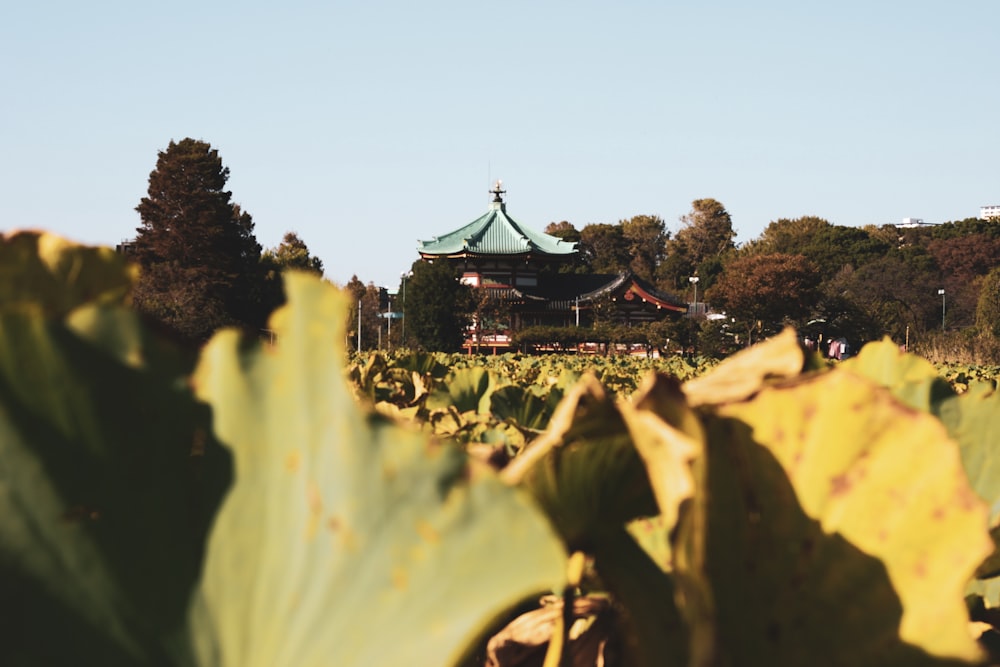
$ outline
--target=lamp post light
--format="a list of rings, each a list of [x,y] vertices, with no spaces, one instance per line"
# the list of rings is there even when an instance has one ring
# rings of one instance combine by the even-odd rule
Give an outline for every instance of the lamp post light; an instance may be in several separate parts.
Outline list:
[[[689,277],[689,282],[693,285],[694,291],[693,310],[693,314],[697,314],[698,310],[697,288],[698,286],[699,278],[700,277],[696,276]]]
[[[946,297],[944,289],[939,289],[938,292],[942,299],[942,331],[946,330],[945,329],[946,304]]]

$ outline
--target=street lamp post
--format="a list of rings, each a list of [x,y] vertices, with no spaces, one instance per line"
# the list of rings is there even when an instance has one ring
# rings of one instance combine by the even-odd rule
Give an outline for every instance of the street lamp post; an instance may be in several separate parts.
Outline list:
[[[406,289],[406,281],[408,277],[412,276],[412,272],[407,272],[405,271],[400,273],[402,282],[401,297],[401,315],[402,313],[401,321],[401,347],[404,347],[406,343],[405,336],[405,311]]]
[[[946,330],[945,329],[946,304],[946,297],[944,289],[939,289],[938,292],[942,299],[942,331]]]
[[[387,293],[387,311],[386,315],[387,323],[387,349],[391,351],[391,324],[393,312],[392,307],[392,296],[387,287],[386,289]]]
[[[689,277],[689,282],[693,285],[694,291],[693,314],[697,314],[698,309],[697,290],[699,279],[698,275]]]

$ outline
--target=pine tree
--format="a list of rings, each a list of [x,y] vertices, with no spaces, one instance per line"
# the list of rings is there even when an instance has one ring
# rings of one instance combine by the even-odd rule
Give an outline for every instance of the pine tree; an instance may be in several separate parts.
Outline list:
[[[253,328],[260,327],[263,316],[255,301],[260,281],[260,246],[254,237],[252,216],[231,201],[231,192],[224,190],[230,171],[223,165],[218,152],[205,142],[187,138],[179,142],[171,141],[166,150],[159,152],[156,168],[150,175],[148,193],[136,208],[142,221],[134,243],[134,255],[143,270],[135,295],[135,303],[139,309],[192,340],[205,341],[219,326],[234,325]]]

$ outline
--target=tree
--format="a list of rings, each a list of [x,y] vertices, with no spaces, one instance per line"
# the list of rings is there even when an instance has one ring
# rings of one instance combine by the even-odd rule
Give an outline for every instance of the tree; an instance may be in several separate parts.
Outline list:
[[[836,225],[830,225],[817,230],[809,244],[799,251],[815,264],[824,278],[832,276],[846,266],[858,268],[867,263],[884,257],[893,248],[883,238],[871,235],[863,229]]]
[[[381,300],[381,289],[370,282],[366,285],[354,274],[344,289],[351,295],[351,302],[349,307],[348,334],[348,349],[374,350],[379,347],[381,327],[383,327]],[[359,343],[358,330],[359,325],[361,333]]]
[[[276,248],[265,251],[262,259],[266,260],[281,270],[296,269],[311,272],[319,275],[323,275],[323,263],[321,259],[311,255],[306,243],[300,239],[296,232],[290,231],[285,233],[281,244]]]
[[[669,237],[663,220],[657,216],[645,215],[638,215],[626,220],[622,220],[619,224],[622,230],[622,234],[627,244],[630,257],[629,267],[636,276],[651,282],[655,282],[659,268],[666,257],[666,243]]]
[[[419,260],[412,265],[412,276],[408,278],[404,314],[406,325],[407,339],[413,341],[417,347],[431,351],[451,352],[461,349],[470,321],[470,313],[473,307],[470,286],[460,283],[460,271],[446,261],[429,261]]]
[[[758,329],[768,332],[776,332],[783,324],[806,318],[816,304],[820,279],[814,265],[805,256],[776,253],[764,255],[750,255],[737,258],[728,263],[708,295],[713,304],[747,326],[748,339],[751,332]]]
[[[561,221],[559,222],[553,222],[548,224],[543,231],[547,234],[560,238],[569,242],[579,242],[581,238],[581,233],[569,221]]]
[[[699,199],[692,202],[692,210],[679,219],[684,225],[667,243],[667,259],[663,267],[661,284],[665,289],[674,290],[686,287],[688,276],[699,275],[703,288],[709,288],[714,279],[712,265],[718,266],[722,256],[735,248],[734,240],[735,235],[730,214],[721,203],[713,199]]]
[[[166,150],[159,152],[156,168],[149,176],[148,196],[143,198],[136,208],[142,222],[134,242],[134,256],[143,270],[133,298],[138,309],[192,340],[203,341],[219,326],[232,325],[254,328],[261,326],[264,315],[253,298],[260,283],[259,262],[261,249],[254,236],[252,217],[231,201],[231,192],[224,190],[229,174],[217,151],[204,142],[188,138],[178,142],[171,141]]]
[[[992,270],[984,279],[982,283],[976,313],[976,324],[980,331],[995,338],[1000,338],[1000,266]]]
[[[307,246],[295,232],[290,231],[285,234],[281,243],[276,248],[265,250],[260,260],[262,278],[261,293],[258,299],[263,309],[270,312],[285,302],[282,273],[287,270],[296,270],[309,272],[323,276],[323,262],[317,257],[312,256]]]
[[[941,326],[941,302],[936,292],[940,287],[940,276],[925,262],[926,254],[919,252],[894,252],[884,257],[870,261],[855,270],[843,271],[838,274],[836,292],[857,306],[864,315],[878,326],[877,336],[888,335],[898,341],[905,340],[907,327],[918,333]]]
[[[805,216],[793,219],[780,218],[769,223],[760,237],[750,245],[760,253],[805,254],[805,250],[810,246],[814,237],[829,228],[831,224],[824,219],[813,216]]]
[[[603,223],[586,225],[581,231],[581,239],[579,245],[585,263],[592,273],[619,273],[628,269],[632,259],[629,249],[629,243],[624,234],[621,225],[614,225]]]

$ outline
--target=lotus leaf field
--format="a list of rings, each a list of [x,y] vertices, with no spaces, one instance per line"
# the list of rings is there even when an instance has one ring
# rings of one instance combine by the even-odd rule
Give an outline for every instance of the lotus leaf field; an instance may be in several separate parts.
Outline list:
[[[867,344],[854,359],[834,363],[805,352],[792,329],[724,360],[502,355],[484,357],[405,352],[350,356],[345,346],[347,297],[309,274],[286,274],[287,304],[272,315],[273,341],[245,340],[237,331],[221,331],[199,350],[180,348],[128,307],[135,269],[109,249],[78,246],[45,233],[21,232],[0,240],[0,665],[310,666],[315,665],[542,665],[999,665],[1000,551],[1000,400],[994,370],[935,366],[886,340]]]

